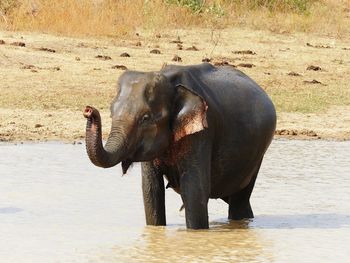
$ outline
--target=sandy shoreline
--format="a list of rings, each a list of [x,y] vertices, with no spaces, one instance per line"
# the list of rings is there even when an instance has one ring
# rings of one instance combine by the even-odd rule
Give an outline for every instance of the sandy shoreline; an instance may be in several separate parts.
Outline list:
[[[62,141],[71,143],[73,142],[84,141],[86,120],[80,111],[73,112],[61,110],[55,111],[45,111],[47,112],[37,111],[11,110],[1,109],[0,122],[1,122],[0,131],[0,141],[7,142],[23,142],[30,141],[34,142],[47,141]],[[302,139],[313,140],[317,139],[328,140],[337,140],[339,141],[350,140],[350,108],[335,108],[325,114],[280,113],[278,116],[278,121],[275,138]],[[108,135],[110,127],[110,120],[108,112],[102,110],[103,130],[105,140]],[[67,123],[66,119],[69,119],[69,123]]]
[[[164,63],[181,65],[198,64],[205,58],[212,57],[212,63],[226,63],[234,65],[259,83],[272,98],[277,108],[278,120],[276,138],[343,140],[350,140],[350,106],[347,99],[349,95],[348,83],[344,77],[350,74],[350,62],[349,51],[345,48],[350,46],[350,39],[335,40],[331,38],[301,34],[285,35],[266,32],[238,29],[227,29],[216,33],[210,30],[176,30],[159,35],[143,32],[133,38],[125,40],[116,39],[70,38],[44,34],[0,31],[0,40],[4,40],[0,47],[0,77],[2,81],[0,88],[0,141],[7,142],[48,141],[63,141],[67,142],[82,141],[84,137],[86,120],[82,117],[82,112],[86,105],[94,106],[100,110],[103,122],[103,132],[106,139],[110,128],[109,105],[115,93],[115,83],[125,69],[148,71],[159,70]],[[307,99],[299,112],[293,105],[297,99],[290,97],[300,93],[300,99]],[[318,72],[306,69],[309,64],[320,65],[326,69]],[[309,43],[329,44],[331,48],[316,48],[305,45]],[[308,84],[304,81],[316,79],[322,84]],[[333,96],[332,100],[326,100],[327,104],[323,105],[322,97]],[[299,72],[301,76],[291,76],[289,72]],[[123,53],[128,53],[130,57],[122,56]],[[315,109],[311,108],[306,107],[311,103]],[[338,87],[342,89],[336,94]],[[321,97],[313,98],[321,93]],[[303,113],[309,110],[313,113]],[[238,53],[246,50],[245,54]],[[175,62],[175,55],[179,57]]]

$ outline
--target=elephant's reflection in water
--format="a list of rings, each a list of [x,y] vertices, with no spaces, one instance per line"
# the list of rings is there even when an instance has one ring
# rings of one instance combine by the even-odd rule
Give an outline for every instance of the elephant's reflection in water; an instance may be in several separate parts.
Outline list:
[[[126,248],[115,248],[113,258],[119,262],[273,262],[273,256],[271,242],[265,239],[258,230],[248,228],[249,221],[238,221],[240,222],[220,223],[211,222],[211,230],[193,231],[188,231],[184,229],[177,229],[166,227],[155,227],[149,226],[145,227],[142,235],[135,243]]]

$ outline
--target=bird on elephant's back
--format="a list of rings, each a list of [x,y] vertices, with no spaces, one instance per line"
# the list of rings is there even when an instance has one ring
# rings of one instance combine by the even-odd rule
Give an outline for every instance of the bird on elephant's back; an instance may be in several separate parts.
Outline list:
[[[102,143],[101,119],[97,109],[87,106],[83,114],[87,118],[86,135],[86,147],[89,158],[95,165],[105,168],[111,167],[121,163],[124,174],[133,162],[142,162],[142,184],[146,221],[147,225],[166,225],[164,176],[167,180],[168,185],[181,195],[184,204],[187,227],[195,229],[208,228],[208,210],[207,206],[209,198],[220,198],[229,204],[228,218],[234,220],[254,217],[249,200],[264,155],[273,137],[276,124],[275,108],[266,93],[251,79],[240,71],[228,66],[216,67],[206,63],[200,65],[188,66],[166,66],[158,72],[147,72],[127,71],[119,78],[116,95],[111,104],[112,127],[106,145]]]

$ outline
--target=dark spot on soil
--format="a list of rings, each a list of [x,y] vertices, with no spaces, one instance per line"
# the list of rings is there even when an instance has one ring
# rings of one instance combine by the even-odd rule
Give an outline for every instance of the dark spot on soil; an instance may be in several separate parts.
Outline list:
[[[161,51],[157,49],[154,49],[149,52],[152,54],[161,54]]]
[[[80,61],[81,60],[80,57],[75,57],[75,58],[76,61]]]
[[[317,48],[328,48],[326,49],[332,48],[328,45],[313,45],[309,43],[306,43],[307,46]]]
[[[343,50],[350,50],[350,48],[345,47],[343,48],[341,49]]]
[[[142,45],[141,41],[139,41],[135,43],[135,46],[139,47],[143,46]]]
[[[180,37],[177,37],[177,40],[174,40],[169,43],[183,44],[183,43],[180,39]]]
[[[31,72],[36,73],[37,73],[39,72],[35,69],[31,69]]]
[[[255,67],[255,65],[250,63],[241,63],[236,66],[242,67],[249,68]]]
[[[179,50],[183,50],[183,45],[181,44],[177,44],[177,49]]]
[[[325,86],[326,85],[321,82],[317,80],[313,79],[312,81],[305,80],[304,83],[307,84],[320,84]]]
[[[35,128],[39,128],[44,126],[41,124],[35,124]]]
[[[311,65],[307,67],[307,70],[319,71],[323,69],[320,68],[322,67]]]
[[[141,35],[139,33],[135,33],[135,35],[139,37]]]
[[[0,45],[6,44],[5,43],[5,41],[4,40],[0,40]]]
[[[302,135],[310,137],[316,137],[318,136],[317,133],[312,130],[306,130],[306,129],[298,131],[299,130],[291,129],[279,129],[281,130],[276,130],[275,133],[277,135],[284,135],[293,136]]]
[[[250,50],[243,50],[239,51],[233,51],[234,54],[238,54],[251,55],[256,55],[256,53]]]
[[[336,63],[341,65],[344,64],[344,60],[340,59],[333,59],[332,62]]]
[[[172,60],[172,61],[181,62],[182,62],[182,58],[180,56],[176,55],[175,55]]]
[[[236,66],[232,64],[231,64],[227,61],[219,61],[212,63],[216,66],[230,66],[235,68]]]
[[[158,45],[154,45],[154,49],[155,48],[157,49],[161,47]]]
[[[188,51],[199,51],[199,49],[195,46],[193,44],[193,46],[186,49]]]
[[[14,46],[24,47],[27,45],[23,42],[14,42],[10,44]]]
[[[272,75],[271,74],[270,72],[264,72],[264,74],[268,75]]]
[[[131,56],[127,53],[125,52],[121,54],[120,57],[129,57]]]
[[[111,67],[112,69],[127,70],[127,67],[123,65],[115,65]]]
[[[25,65],[20,68],[22,69],[33,69],[37,68],[33,65]]]
[[[302,76],[302,75],[293,71],[292,71],[288,73],[287,74],[287,75],[292,76]]]
[[[209,58],[204,58],[203,57],[202,62],[209,62],[207,63],[211,62],[211,59]]]
[[[277,135],[290,135],[294,136],[298,134],[298,131],[296,130],[280,129],[282,130],[276,130],[275,133]]]
[[[54,53],[56,52],[56,50],[48,48],[42,47],[37,50],[44,51]]]
[[[59,71],[62,69],[60,67],[56,66],[57,67],[48,68],[54,71]]]
[[[93,68],[93,70],[101,70],[101,68]]]
[[[156,34],[156,38],[161,38],[161,34]]]
[[[78,42],[77,47],[82,47],[87,48],[88,46],[88,45],[82,42],[80,43],[79,44]]]
[[[113,59],[109,56],[103,55],[99,55],[95,56],[95,58],[103,60],[109,60]]]

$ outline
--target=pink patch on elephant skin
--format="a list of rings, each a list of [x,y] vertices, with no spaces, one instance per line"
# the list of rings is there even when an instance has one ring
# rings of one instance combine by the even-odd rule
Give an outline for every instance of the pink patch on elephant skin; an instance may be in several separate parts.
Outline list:
[[[174,134],[174,141],[176,142],[188,135],[193,134],[202,130],[208,127],[208,125],[206,117],[206,113],[208,106],[207,106],[205,102],[201,108],[189,115],[184,116],[184,118],[180,120],[180,125],[175,129]]]
[[[154,165],[159,166],[163,165],[172,166],[176,165],[177,161],[186,154],[189,150],[191,146],[190,142],[188,140],[184,139],[182,140],[177,142],[173,142],[163,156],[159,158],[154,159],[153,161]]]
[[[174,129],[173,136],[173,141],[163,157],[154,160],[154,165],[159,165],[163,163],[167,165],[176,165],[177,161],[183,157],[192,147],[191,139],[186,137],[187,136],[199,132],[208,127],[206,116],[206,112],[208,107],[204,100],[200,107],[190,113],[183,116],[177,120],[177,125]]]

